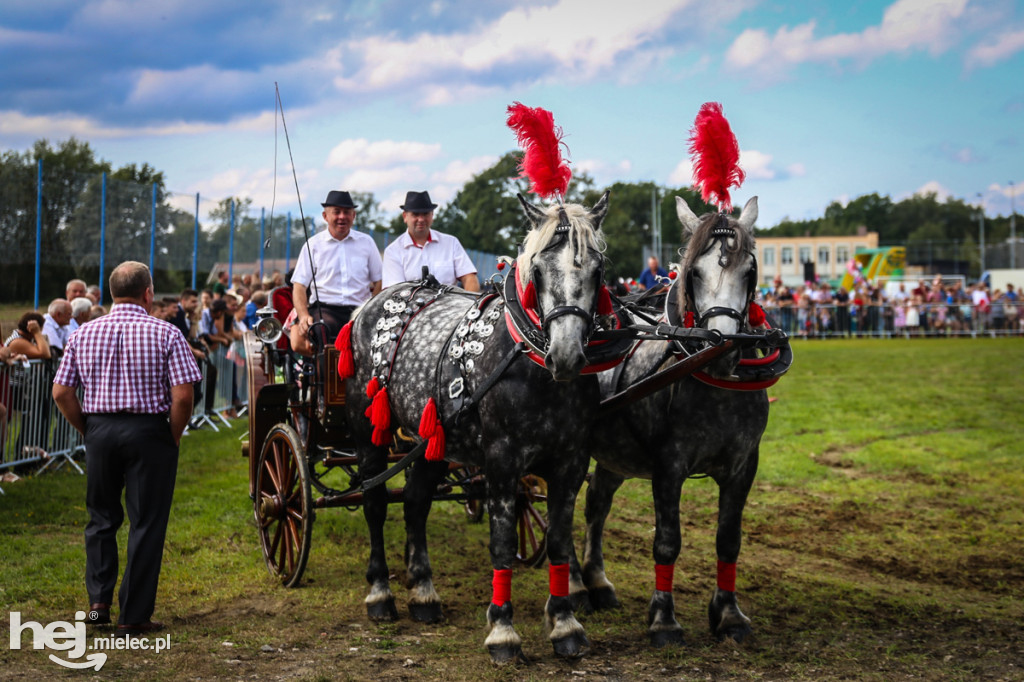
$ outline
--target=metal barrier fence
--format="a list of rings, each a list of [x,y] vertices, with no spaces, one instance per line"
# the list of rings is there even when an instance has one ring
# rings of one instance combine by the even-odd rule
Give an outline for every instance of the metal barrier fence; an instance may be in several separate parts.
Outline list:
[[[237,341],[228,348],[221,347],[210,353],[208,360],[199,363],[203,378],[195,387],[193,414],[188,426],[192,431],[206,425],[219,432],[216,420],[220,421],[223,425],[230,426],[229,418],[241,417],[248,408],[248,378],[245,362],[245,356],[241,341]]]
[[[7,413],[6,423],[0,423],[0,470],[23,465],[44,464],[38,471],[43,471],[53,465],[56,469],[68,463],[80,473],[81,469],[73,457],[84,451],[81,435],[64,418],[52,400],[52,384],[56,363],[51,360],[33,360],[11,366],[0,366],[0,403],[6,407]]]
[[[0,405],[6,406],[6,421],[0,421],[0,472],[15,467],[42,464],[37,473],[68,464],[83,474],[82,470],[74,458],[84,452],[83,437],[64,418],[52,399],[52,383],[58,360],[33,360],[9,366],[0,363]],[[241,341],[229,348],[221,348],[211,354],[210,363],[200,363],[204,379],[197,386],[195,406],[189,428],[196,429],[206,424],[219,431],[214,419],[218,419],[225,425],[230,426],[229,418],[242,416],[248,408],[247,375]],[[212,389],[212,398],[207,402],[207,391]]]
[[[805,307],[764,304],[764,309],[774,323],[795,338],[864,337],[893,338],[907,338],[923,336],[956,336],[967,337],[1013,335],[1024,335],[1024,322],[1015,306],[994,304],[986,311],[970,304],[929,303],[925,304],[897,304],[891,303],[864,305],[812,305]]]

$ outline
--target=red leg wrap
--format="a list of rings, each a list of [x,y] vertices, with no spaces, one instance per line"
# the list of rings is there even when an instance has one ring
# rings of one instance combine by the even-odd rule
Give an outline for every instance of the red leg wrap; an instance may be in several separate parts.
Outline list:
[[[558,597],[567,597],[569,594],[569,564],[564,564],[560,565],[549,565],[549,588],[551,596]]]
[[[494,569],[493,574],[492,588],[493,590],[492,603],[498,606],[502,606],[506,603],[510,602],[511,594],[511,585],[512,569]]]
[[[731,592],[735,592],[736,568],[737,564],[735,562],[731,563],[727,563],[719,560],[717,563],[717,585],[720,590]]]
[[[674,569],[674,564],[665,565],[661,564],[655,564],[656,590],[664,592],[671,592],[673,587]]]

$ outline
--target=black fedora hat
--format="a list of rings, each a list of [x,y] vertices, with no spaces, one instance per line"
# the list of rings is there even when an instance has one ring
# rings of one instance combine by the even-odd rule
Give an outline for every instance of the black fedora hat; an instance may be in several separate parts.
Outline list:
[[[405,203],[399,207],[404,211],[415,213],[427,213],[432,211],[438,206],[432,203],[428,191],[421,192],[409,191],[406,196]]]
[[[359,208],[353,202],[349,192],[345,191],[332,190],[328,194],[327,198],[321,205],[325,208],[329,206],[354,209]]]

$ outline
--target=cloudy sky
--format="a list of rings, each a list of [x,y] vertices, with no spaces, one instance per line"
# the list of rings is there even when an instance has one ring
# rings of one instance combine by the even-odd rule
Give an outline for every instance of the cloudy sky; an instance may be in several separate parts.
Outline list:
[[[5,0],[0,7],[0,148],[24,151],[39,137],[56,142],[73,135],[92,144],[98,156],[117,165],[146,162],[165,173],[168,190],[213,201],[231,195],[252,197],[256,207],[298,210],[280,121],[275,117],[275,82],[280,89],[305,211],[319,214],[319,201],[333,188],[371,191],[396,214],[406,189],[428,189],[439,204],[449,200],[465,181],[517,146],[504,122],[505,108],[514,101],[550,109],[565,132],[573,167],[604,185],[618,180],[689,184],[688,130],[702,102],[720,101],[739,140],[748,181],[733,196],[738,203],[759,194],[760,225],[821,216],[828,204],[876,191],[899,200],[921,190],[983,203],[990,214],[1009,214],[1012,182],[1024,185],[1024,10],[1013,0],[850,0],[844,3],[768,0],[519,0],[386,0],[285,2],[274,0]]]

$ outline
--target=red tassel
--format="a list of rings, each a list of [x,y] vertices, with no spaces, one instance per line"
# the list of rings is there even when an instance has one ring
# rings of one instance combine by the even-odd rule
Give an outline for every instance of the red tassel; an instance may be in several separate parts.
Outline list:
[[[535,309],[537,304],[536,291],[533,283],[531,280],[523,292],[521,304],[524,309]]]
[[[606,285],[602,285],[598,293],[598,300],[597,309],[598,315],[603,316],[611,315],[613,311],[611,295]]]
[[[350,321],[343,326],[336,339],[335,343],[335,347],[339,352],[338,366],[337,368],[340,379],[346,379],[354,375],[355,371],[351,345],[351,332],[352,322]]]
[[[561,156],[560,146],[565,145],[561,140],[563,134],[562,129],[554,125],[552,112],[539,108],[532,108],[517,102],[507,108],[507,124],[516,134],[518,142],[524,152],[524,157],[519,167],[523,176],[531,181],[531,191],[543,198],[565,194],[572,174],[570,169]]]
[[[386,430],[390,429],[391,416],[386,387],[379,390],[374,396],[371,406],[372,411],[371,416],[371,421],[376,428]]]
[[[366,390],[366,394],[368,398],[374,398],[380,389],[380,383],[377,377],[373,376],[367,385]]]
[[[722,112],[722,104],[715,102],[708,102],[701,106],[691,132],[689,149],[692,159],[694,185],[700,188],[702,198],[705,202],[717,204],[720,210],[729,213],[732,209],[729,187],[739,187],[745,178],[745,173],[739,166],[740,151],[738,142]]]
[[[446,444],[445,433],[439,419],[436,423],[433,435],[429,438],[428,445],[425,455],[426,461],[440,461],[444,459]]]
[[[691,311],[686,311],[684,318],[684,326],[687,328],[691,328],[695,326],[695,314]]]
[[[766,316],[764,311],[757,303],[750,303],[748,311],[748,320],[751,327],[756,328],[760,327],[766,324]]]
[[[422,414],[418,430],[418,433],[421,438],[429,438],[434,434],[439,423],[435,400],[431,397],[427,402]]]

